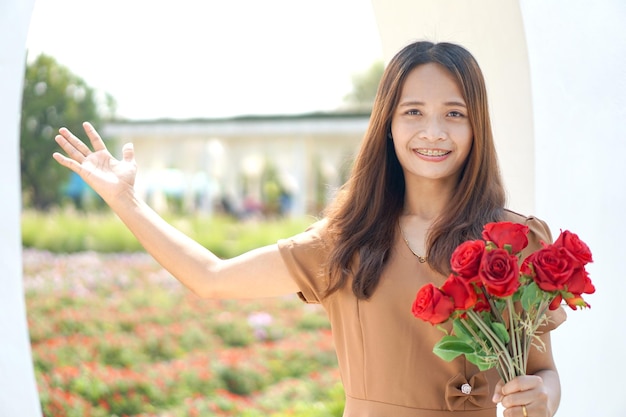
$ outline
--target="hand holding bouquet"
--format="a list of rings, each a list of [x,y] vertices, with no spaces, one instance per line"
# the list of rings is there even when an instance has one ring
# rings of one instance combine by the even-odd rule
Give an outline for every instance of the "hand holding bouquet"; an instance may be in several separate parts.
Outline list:
[[[451,274],[440,288],[430,283],[419,289],[412,310],[414,316],[435,325],[452,320],[452,334],[445,335],[434,347],[433,352],[445,360],[450,361],[462,354],[482,371],[496,366],[502,379],[507,382],[518,376],[526,374],[526,367],[530,348],[534,343],[541,350],[542,344],[538,336],[538,329],[548,321],[547,311],[557,309],[563,300],[573,309],[589,307],[581,295],[594,293],[595,289],[585,268],[592,259],[591,250],[573,233],[564,230],[553,244],[542,243],[543,247],[529,256],[519,265],[522,250],[528,245],[528,227],[521,224],[507,222],[487,223],[482,234],[483,240],[466,241],[457,247],[451,258]]]

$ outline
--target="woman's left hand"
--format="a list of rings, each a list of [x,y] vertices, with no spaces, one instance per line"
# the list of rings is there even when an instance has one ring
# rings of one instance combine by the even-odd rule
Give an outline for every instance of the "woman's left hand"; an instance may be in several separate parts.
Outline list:
[[[549,398],[548,391],[541,377],[536,375],[526,375],[517,377],[505,384],[501,381],[496,385],[493,400],[496,403],[501,403],[504,408],[504,417],[552,417],[548,404]]]

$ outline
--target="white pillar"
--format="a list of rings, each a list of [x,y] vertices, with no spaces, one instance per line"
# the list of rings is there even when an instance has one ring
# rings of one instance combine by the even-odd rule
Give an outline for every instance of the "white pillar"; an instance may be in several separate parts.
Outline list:
[[[35,0],[5,0],[0,3],[0,118],[2,150],[3,159],[0,165],[0,194],[4,202],[0,205],[0,304],[1,308],[0,319],[1,340],[0,345],[0,416],[12,416],[29,417],[42,416],[33,371],[23,293],[20,219],[21,203],[19,156],[19,117],[20,113],[25,59],[25,48],[29,22]]]
[[[591,277],[596,286],[596,294],[586,297],[592,306],[590,310],[569,312],[568,321],[553,334],[553,344],[563,388],[559,416],[587,416],[626,417],[623,377],[626,373],[626,365],[622,358],[626,349],[626,337],[623,314],[623,300],[626,289],[623,268],[626,233],[626,126],[624,122],[626,115],[626,3],[621,0],[606,0],[597,2],[558,0],[546,2],[523,0],[521,4],[528,45],[531,72],[536,148],[536,195],[537,213],[547,220],[555,235],[561,228],[575,231],[592,249],[595,261],[590,268]]]

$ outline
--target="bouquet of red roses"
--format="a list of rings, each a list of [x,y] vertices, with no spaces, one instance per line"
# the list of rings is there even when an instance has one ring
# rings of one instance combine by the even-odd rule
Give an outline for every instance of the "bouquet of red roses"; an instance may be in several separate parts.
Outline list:
[[[543,247],[526,258],[520,266],[521,251],[528,245],[528,226],[509,222],[487,223],[482,234],[483,240],[466,241],[457,247],[451,257],[452,272],[442,286],[438,287],[431,283],[424,285],[418,292],[412,307],[414,316],[435,325],[452,320],[452,333],[444,336],[434,347],[433,352],[448,362],[462,354],[482,371],[496,366],[502,379],[507,382],[519,375],[525,375],[528,355],[531,346],[534,342],[540,350],[542,346],[537,330],[548,321],[547,311],[557,309],[563,300],[573,309],[590,307],[581,294],[592,294],[595,290],[585,267],[593,258],[587,245],[573,233],[564,230],[553,244],[542,243]]]

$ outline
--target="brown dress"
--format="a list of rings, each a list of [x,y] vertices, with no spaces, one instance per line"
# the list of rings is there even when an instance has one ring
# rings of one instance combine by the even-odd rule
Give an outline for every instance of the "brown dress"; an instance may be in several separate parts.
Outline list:
[[[321,296],[326,288],[327,280],[323,273],[328,251],[324,237],[324,220],[315,224],[303,233],[279,242],[280,252],[300,290],[299,296],[307,303],[321,303],[327,312],[330,320],[346,397],[344,417],[496,417],[496,406],[492,401],[493,389],[499,378],[495,368],[482,373],[462,356],[448,363],[432,353],[433,345],[444,335],[439,329],[413,317],[411,307],[418,289],[429,281],[441,285],[446,278],[419,262],[398,236],[392,255],[370,300],[360,300],[355,297],[349,285],[325,299]],[[533,217],[527,218],[507,211],[508,220],[523,223],[530,227],[529,244],[526,255],[540,247],[539,240],[551,242],[550,231],[545,223]],[[553,316],[549,331],[566,319],[564,311],[560,308]],[[461,391],[463,384],[469,384],[471,391],[467,394]]]

